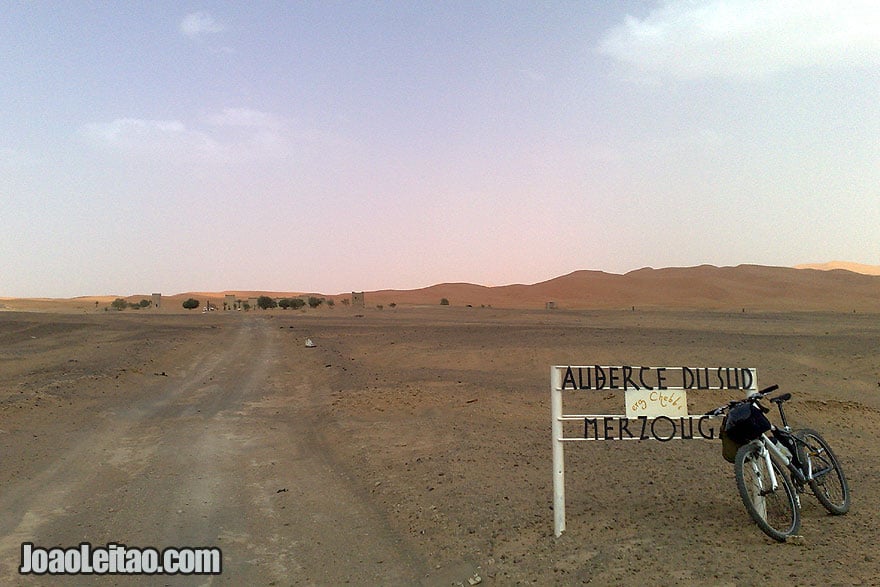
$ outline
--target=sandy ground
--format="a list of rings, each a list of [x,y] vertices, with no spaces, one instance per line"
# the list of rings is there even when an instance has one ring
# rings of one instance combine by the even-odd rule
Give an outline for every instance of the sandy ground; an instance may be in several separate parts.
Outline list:
[[[46,584],[51,578],[17,576],[22,541],[43,546],[120,543],[135,546],[219,546],[223,551],[223,575],[212,577],[69,577],[66,584],[275,585],[454,585],[479,576],[483,584],[710,585],[880,585],[880,447],[876,433],[880,426],[880,316],[869,314],[574,311],[526,311],[441,307],[317,311],[166,315],[138,312],[79,314],[0,312],[0,584]],[[775,544],[753,525],[736,493],[732,466],[722,460],[718,441],[574,443],[566,447],[567,532],[553,537],[549,385],[550,364],[593,364],[756,366],[760,385],[778,384],[795,395],[788,411],[793,425],[819,428],[837,451],[851,483],[854,504],[848,516],[830,517],[810,495],[803,498],[802,540],[795,544]],[[730,398],[718,392],[690,393],[691,413],[699,413]]]

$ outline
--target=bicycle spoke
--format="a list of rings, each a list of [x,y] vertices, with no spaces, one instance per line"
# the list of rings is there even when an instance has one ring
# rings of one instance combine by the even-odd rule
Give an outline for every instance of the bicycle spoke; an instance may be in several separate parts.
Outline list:
[[[804,470],[812,471],[812,478],[808,480],[813,493],[826,509],[831,513],[837,515],[846,513],[850,506],[850,495],[847,481],[840,465],[827,443],[818,432],[804,428],[796,433],[804,445],[798,448],[805,465]]]
[[[799,518],[794,491],[787,479],[774,463],[774,472],[776,479],[776,488],[773,487],[773,480],[766,466],[766,461],[757,449],[750,447],[743,447],[737,456],[738,466],[736,470],[738,485],[744,503],[750,515],[762,530],[776,540],[783,541],[787,536],[796,532],[799,525]]]

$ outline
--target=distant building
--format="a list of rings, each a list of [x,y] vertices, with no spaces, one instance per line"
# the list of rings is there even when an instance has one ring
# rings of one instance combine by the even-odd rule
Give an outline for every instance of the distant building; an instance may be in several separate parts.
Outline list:
[[[237,304],[235,295],[226,294],[224,301],[224,310],[232,310],[237,309]]]
[[[364,292],[363,291],[359,292],[351,292],[351,303],[352,307],[365,307],[365,303]]]
[[[151,297],[152,306],[157,309],[160,308],[162,294],[160,293],[153,293],[152,292]]]

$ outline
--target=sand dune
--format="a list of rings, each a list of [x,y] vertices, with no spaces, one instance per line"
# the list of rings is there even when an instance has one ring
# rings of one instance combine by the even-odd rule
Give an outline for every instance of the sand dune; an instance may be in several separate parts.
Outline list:
[[[783,310],[880,311],[880,278],[843,271],[804,271],[790,268],[743,265],[735,267],[717,267],[705,265],[697,267],[656,269],[646,268],[620,275],[594,271],[580,271],[532,285],[511,285],[491,288],[467,284],[442,284],[418,290],[368,292],[369,303],[436,304],[444,297],[453,305],[464,305],[521,308],[543,308],[546,302],[553,301],[562,309],[623,308],[633,307],[690,308],[728,310]]]
[[[526,309],[543,309],[547,302],[554,302],[559,309],[691,308],[730,311],[783,311],[790,310],[855,312],[880,312],[880,276],[847,270],[824,270],[746,265],[728,267],[702,266],[654,269],[644,268],[621,275],[598,271],[582,270],[535,284],[518,284],[490,287],[466,283],[446,283],[413,290],[383,290],[366,292],[366,307],[386,306],[439,305],[444,297],[453,306],[463,306]],[[339,301],[349,298],[350,293],[328,294],[305,294],[300,292],[225,291],[221,292],[188,292],[163,296],[161,312],[182,312],[181,303],[190,297],[198,298],[203,309],[210,300],[212,305],[222,308],[225,295],[235,295],[238,300],[267,295],[273,298],[316,295]],[[92,296],[65,300],[0,298],[0,309],[43,311],[96,311],[108,306],[116,296]],[[149,295],[134,295],[124,298],[132,302],[149,299]]]
[[[813,269],[826,271],[835,270],[843,270],[868,275],[880,275],[880,266],[869,265],[843,261],[832,261],[827,263],[802,264],[794,267],[797,269]]]

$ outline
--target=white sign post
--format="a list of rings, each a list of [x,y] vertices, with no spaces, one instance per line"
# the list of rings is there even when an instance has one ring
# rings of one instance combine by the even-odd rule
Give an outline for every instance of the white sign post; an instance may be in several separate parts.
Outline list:
[[[757,390],[756,369],[727,367],[708,368],[680,367],[594,366],[552,366],[550,373],[553,458],[553,481],[554,533],[558,538],[565,529],[565,494],[564,443],[572,441],[627,440],[657,440],[663,442],[675,439],[687,440],[700,439],[711,440],[718,437],[711,424],[712,416],[689,416],[687,410],[687,392],[694,390],[744,390],[747,395]],[[610,391],[622,391],[625,404],[624,415],[594,414],[565,414],[563,404],[563,393],[589,393],[598,391],[606,394]],[[565,422],[583,423],[583,431],[581,436],[565,436]]]

